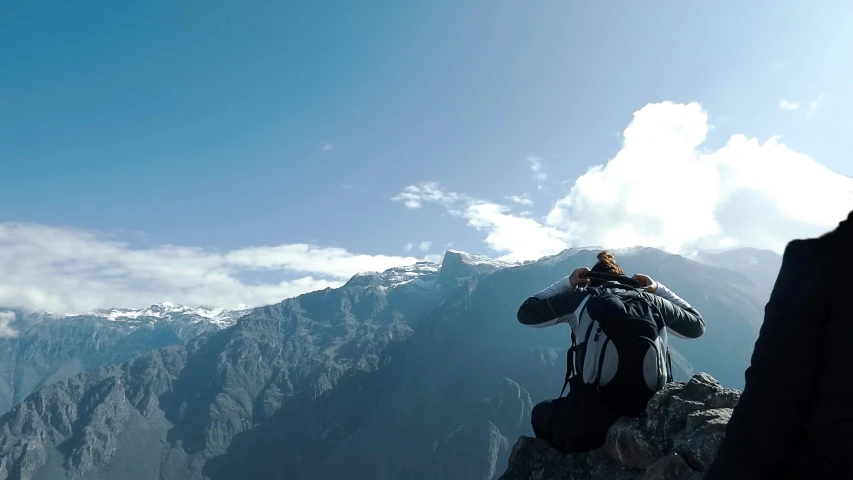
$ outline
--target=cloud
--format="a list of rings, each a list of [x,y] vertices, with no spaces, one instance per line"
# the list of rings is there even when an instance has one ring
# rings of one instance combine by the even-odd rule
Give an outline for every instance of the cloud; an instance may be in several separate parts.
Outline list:
[[[817,98],[809,103],[809,106],[807,116],[809,118],[813,117],[818,108],[819,108],[825,97],[825,94],[820,94]]]
[[[4,274],[0,279],[0,305],[61,313],[80,313],[107,307],[140,307],[166,301],[191,305],[209,304],[232,308],[270,304],[306,292],[340,285],[357,272],[383,270],[396,266],[414,264],[418,258],[353,253],[341,248],[322,247],[309,244],[290,244],[241,248],[222,253],[190,246],[163,245],[141,248],[106,238],[87,231],[30,224],[0,223],[0,269]],[[292,279],[275,283],[249,283],[240,279],[258,271],[274,271]]]
[[[418,209],[422,207],[423,203],[435,202],[446,205],[459,201],[462,197],[457,194],[452,192],[445,192],[437,182],[423,182],[417,185],[411,185],[405,188],[401,193],[394,197],[392,197],[392,201],[400,201],[404,202],[405,206],[410,209]]]
[[[551,253],[558,252],[566,247],[563,233],[527,218],[523,218],[512,215],[509,207],[479,199],[463,194],[447,190],[435,182],[426,182],[421,184],[411,185],[405,188],[406,200],[421,205],[425,203],[436,203],[444,207],[450,215],[466,219],[468,225],[480,231],[486,231],[485,244],[493,250],[502,254],[501,260],[512,262],[532,258],[538,258]]]
[[[417,244],[411,243],[407,243],[404,248],[407,251],[411,251],[416,247],[425,252],[431,248],[432,242],[430,241],[423,241]]]
[[[780,101],[779,106],[780,109],[783,110],[791,111],[798,110],[800,107],[799,103],[792,102],[788,102],[788,101],[784,99]]]
[[[343,184],[339,187],[343,190],[353,190],[355,186],[347,184]]]
[[[791,150],[776,137],[763,141],[740,134],[731,136],[725,145],[716,150],[703,148],[709,129],[707,114],[698,103],[682,104],[665,102],[647,105],[638,111],[624,132],[622,149],[605,164],[592,166],[572,183],[564,197],[555,202],[547,216],[539,221],[512,214],[508,207],[442,190],[435,183],[430,187],[431,195],[413,198],[420,203],[450,198],[455,201],[438,201],[441,205],[467,219],[468,225],[486,234],[484,241],[489,248],[509,260],[536,259],[571,246],[601,245],[614,248],[642,245],[661,248],[670,252],[689,254],[695,249],[753,246],[781,252],[788,241],[794,238],[818,235],[835,227],[853,207],[853,179],[835,173],[808,156]]]
[[[10,323],[15,320],[16,316],[15,312],[9,311],[0,311],[0,338],[18,337],[19,332],[10,326]]]
[[[441,264],[443,260],[443,256],[439,254],[429,254],[425,256],[424,261],[437,264]]]
[[[544,171],[543,166],[539,157],[533,156],[528,156],[527,159],[530,163],[530,167],[534,174],[536,181],[543,182],[547,180],[547,175]]]
[[[515,195],[508,198],[515,203],[526,206],[530,206],[534,204],[531,198],[529,192],[521,195]]]
[[[325,143],[320,147],[321,151],[326,152],[332,151],[335,147],[335,145],[331,143]]]

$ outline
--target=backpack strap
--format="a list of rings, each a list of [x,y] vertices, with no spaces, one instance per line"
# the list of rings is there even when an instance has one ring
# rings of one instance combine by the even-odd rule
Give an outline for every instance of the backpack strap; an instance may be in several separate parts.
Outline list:
[[[576,347],[576,336],[572,330],[571,337],[572,341],[572,345],[567,352],[567,366],[565,378],[560,394],[560,397],[563,397],[565,391],[568,384],[570,380],[574,374],[574,354]]]
[[[567,368],[564,383],[560,393],[561,398],[564,394],[571,378],[575,375],[574,355],[577,345],[575,331],[572,328],[571,333],[572,344],[567,353]],[[582,302],[578,311],[577,320],[579,322],[583,314],[586,309],[587,303],[591,295],[587,295]]]
[[[586,273],[586,278],[599,280],[602,281],[613,281],[618,282],[619,286],[613,286],[617,288],[619,287],[624,288],[638,289],[642,290],[642,288],[638,282],[632,278],[622,275],[615,275],[598,272],[590,272],[592,271]]]

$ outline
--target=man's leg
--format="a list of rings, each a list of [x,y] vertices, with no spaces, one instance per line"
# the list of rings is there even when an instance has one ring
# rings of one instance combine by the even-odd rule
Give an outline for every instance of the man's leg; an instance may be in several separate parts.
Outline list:
[[[580,386],[572,389],[564,400],[558,413],[552,416],[551,433],[551,443],[565,453],[585,452],[601,447],[605,442],[608,429],[619,417],[618,413],[611,408],[608,403],[601,398],[595,390],[587,387]]]
[[[551,442],[552,440],[552,427],[554,416],[559,415],[561,408],[561,404],[565,401],[564,397],[559,399],[549,400],[543,401],[535,405],[531,413],[531,424],[535,437]]]

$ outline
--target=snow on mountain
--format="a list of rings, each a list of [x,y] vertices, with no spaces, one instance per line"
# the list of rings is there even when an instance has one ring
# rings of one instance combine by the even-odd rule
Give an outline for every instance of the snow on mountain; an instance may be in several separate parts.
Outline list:
[[[175,320],[180,318],[188,319],[193,323],[200,321],[205,321],[224,327],[232,324],[240,317],[248,313],[252,309],[230,310],[219,307],[205,306],[193,307],[167,302],[140,309],[115,308],[96,310],[87,315],[103,318],[113,321],[138,321],[144,319]]]
[[[450,280],[452,284],[457,280],[470,277],[477,274],[487,274],[503,268],[511,267],[515,264],[492,259],[488,257],[457,250],[447,250],[440,264],[428,262],[418,262],[412,265],[391,268],[382,272],[364,272],[355,274],[343,287],[365,287],[374,286],[385,291],[405,286],[427,290],[433,290],[444,281]]]
[[[364,272],[354,275],[343,287],[364,287],[375,286],[383,290],[391,289],[407,285],[413,287],[420,287],[426,289],[431,288],[440,269],[439,265],[427,262],[418,262],[412,265],[391,268],[382,272]]]

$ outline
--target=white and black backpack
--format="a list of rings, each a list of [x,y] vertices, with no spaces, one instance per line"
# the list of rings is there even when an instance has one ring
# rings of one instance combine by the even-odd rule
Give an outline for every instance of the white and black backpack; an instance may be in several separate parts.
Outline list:
[[[642,296],[642,290],[634,280],[628,277],[589,272],[588,277],[608,282],[600,286],[585,288],[589,294],[581,304],[571,324],[572,332],[572,345],[567,354],[567,373],[561,396],[572,377],[576,377],[584,384],[594,386],[601,392],[633,396],[649,396],[664,387],[672,378],[666,328],[662,317],[655,307]]]

